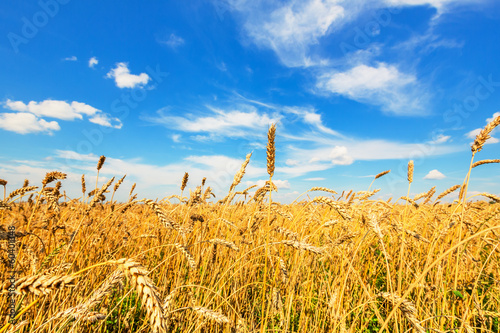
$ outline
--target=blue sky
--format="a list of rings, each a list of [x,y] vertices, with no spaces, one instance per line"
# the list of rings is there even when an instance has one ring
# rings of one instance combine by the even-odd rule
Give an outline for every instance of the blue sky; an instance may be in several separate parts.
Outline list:
[[[398,197],[407,193],[406,166],[410,159],[416,160],[412,194],[423,192],[435,185],[438,192],[462,181],[470,164],[470,144],[480,128],[500,112],[500,3],[492,0],[393,0],[369,1],[313,0],[291,1],[236,0],[170,1],[123,1],[119,7],[113,2],[65,0],[6,2],[0,9],[0,128],[0,178],[8,180],[9,191],[21,186],[25,177],[38,186],[46,171],[59,170],[69,174],[62,186],[72,198],[80,195],[80,176],[85,173],[88,182],[95,181],[95,165],[100,154],[107,157],[101,180],[128,174],[118,199],[125,200],[132,183],[136,182],[139,197],[159,198],[178,193],[184,171],[190,174],[189,188],[195,188],[204,176],[218,197],[224,196],[247,153],[254,152],[239,190],[267,179],[265,151],[267,129],[271,123],[277,122],[275,182],[280,190],[273,198],[288,203],[313,186],[325,186],[337,190],[366,190],[375,174],[390,168],[392,172],[375,182],[380,198]],[[497,165],[483,165],[472,173],[471,190],[499,194],[500,176]],[[499,158],[499,134],[495,133],[475,159]]]

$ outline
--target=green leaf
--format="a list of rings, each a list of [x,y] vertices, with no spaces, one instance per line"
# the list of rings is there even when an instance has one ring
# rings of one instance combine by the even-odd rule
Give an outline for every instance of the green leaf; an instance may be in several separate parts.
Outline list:
[[[464,296],[459,292],[461,291],[455,290],[453,292],[455,295],[456,296],[460,298],[464,299]]]

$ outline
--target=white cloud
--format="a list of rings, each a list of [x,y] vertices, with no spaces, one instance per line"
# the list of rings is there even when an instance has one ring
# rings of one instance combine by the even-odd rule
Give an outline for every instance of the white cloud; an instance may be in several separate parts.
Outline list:
[[[89,119],[90,122],[103,126],[108,127],[112,127],[118,129],[122,128],[122,122],[117,118],[113,118],[106,114],[98,114]],[[111,123],[114,122],[114,124]]]
[[[121,62],[116,64],[116,67],[110,71],[107,75],[108,78],[113,78],[118,88],[130,88],[141,87],[147,84],[151,78],[146,73],[142,73],[138,75],[131,74],[127,63]]]
[[[100,111],[87,104],[74,101],[70,104],[65,101],[55,100],[45,100],[40,102],[30,101],[27,105],[21,101],[15,101],[7,100],[4,105],[7,108],[11,110],[23,112],[28,112],[41,117],[50,117],[63,120],[67,120],[82,119],[82,114],[89,115],[93,115]]]
[[[272,123],[276,123],[281,118],[278,116],[272,116],[265,114],[260,114],[254,106],[242,106],[231,110],[224,110],[211,107],[207,107],[213,114],[195,117],[194,115],[189,115],[185,117],[180,116],[168,115],[168,109],[165,108],[158,111],[158,117],[154,117],[144,118],[148,121],[162,125],[168,128],[186,132],[199,133],[208,133],[208,136],[202,136],[197,139],[202,140],[212,140],[222,136],[236,137],[255,136],[255,131],[263,132],[262,129],[267,127]]]
[[[55,157],[64,159],[82,161],[92,162],[96,162],[99,160],[99,156],[98,156],[91,154],[86,154],[86,155],[78,153],[73,151],[61,150],[56,150],[55,153],[56,153]]]
[[[9,131],[15,132],[21,134],[44,132],[50,134],[56,131],[60,130],[60,126],[56,121],[52,121],[48,122],[43,119],[38,119],[34,114],[23,112],[18,113],[0,113],[0,128]]]
[[[173,134],[172,137],[173,142],[178,143],[180,142],[181,135],[179,134]]]
[[[405,6],[423,6],[425,5],[433,7],[437,9],[439,16],[443,12],[449,7],[454,6],[468,4],[473,4],[477,5],[479,3],[484,1],[481,0],[385,0],[385,4],[396,7]]]
[[[303,122],[314,127],[321,132],[331,135],[336,136],[342,137],[342,135],[338,132],[326,127],[323,123],[321,114],[317,113],[315,109],[311,108],[301,107],[285,107],[284,110],[287,113],[291,113],[297,115],[301,118]]]
[[[257,46],[272,49],[277,55],[283,64],[290,67],[305,66],[321,63],[321,59],[312,59],[309,54],[309,46],[319,43],[319,39],[328,34],[332,25],[344,18],[344,8],[335,1],[329,0],[311,0],[303,1],[296,0],[272,4],[266,1],[244,0],[230,0],[228,2],[231,8],[242,16],[244,21],[243,25],[248,36]]]
[[[185,44],[185,40],[179,36],[178,36],[173,33],[171,33],[167,40],[161,41],[159,42],[166,45],[174,49],[184,44]]]
[[[320,177],[314,177],[310,178],[307,178],[303,180],[310,181],[321,181],[326,180],[326,178]]]
[[[88,65],[90,68],[94,68],[98,63],[98,59],[95,57],[91,57],[89,60]]]
[[[287,158],[297,161],[296,165],[282,167],[278,167],[277,171],[282,172],[292,177],[299,176],[315,171],[328,170],[335,166],[348,165],[356,161],[361,161],[409,159],[417,159],[432,156],[437,156],[459,151],[463,150],[463,146],[437,145],[426,143],[419,144],[394,142],[385,140],[380,140],[339,139],[323,138],[316,135],[309,136],[304,135],[295,139],[299,142],[306,140],[311,142],[307,149],[298,148],[291,145],[287,147]]]
[[[491,118],[487,118],[486,122],[489,123],[491,122],[496,118],[500,116],[500,112],[495,112]]]
[[[277,190],[284,189],[289,189],[292,187],[291,186],[288,180],[283,180],[273,179],[272,181],[276,186],[279,189]],[[245,183],[247,187],[253,186],[254,185],[258,185],[256,186],[261,187],[265,186],[267,180],[259,180],[257,181],[246,181]]]
[[[446,178],[446,176],[436,169],[432,170],[422,179],[434,180],[438,180]]]
[[[18,133],[25,134],[35,132],[45,132],[50,133],[60,129],[59,124],[54,121],[47,122],[46,120],[40,118],[45,117],[58,119],[68,121],[72,121],[76,119],[83,119],[83,116],[88,116],[90,122],[108,127],[121,128],[121,123],[119,119],[110,117],[109,115],[102,113],[102,111],[87,104],[75,101],[69,103],[65,101],[57,100],[46,100],[39,102],[31,101],[27,104],[21,101],[13,101],[9,99],[1,105],[6,109],[19,112],[19,115],[3,113],[3,119],[8,120],[10,125],[6,125],[1,128],[8,130],[8,128]],[[13,125],[23,118],[29,128],[24,131]]]
[[[241,42],[246,45],[254,44],[260,47],[273,50],[279,59],[285,66],[294,67],[323,66],[337,61],[323,58],[321,54],[325,49],[320,47],[322,42],[349,23],[353,23],[359,17],[364,15],[367,19],[378,10],[388,8],[411,6],[428,6],[436,8],[436,14],[433,18],[433,23],[442,14],[460,6],[471,4],[470,8],[488,0],[383,0],[379,1],[353,0],[346,1],[338,0],[286,0],[280,1],[258,0],[213,0],[214,5],[231,9],[245,32],[245,39]],[[455,47],[460,44],[453,41],[440,42],[436,41],[431,47]],[[380,34],[380,27],[373,27],[372,36]],[[362,23],[367,23],[364,19]]]
[[[291,159],[287,159],[285,163],[286,165],[291,166],[295,166],[300,164],[300,161],[295,160]]]
[[[441,144],[447,142],[451,137],[452,136],[448,136],[441,134],[439,134],[435,139],[429,142],[429,143],[434,144]]]
[[[402,73],[395,66],[384,63],[380,63],[375,67],[360,64],[344,72],[330,71],[318,76],[316,86],[320,92],[337,94],[361,102],[381,106],[384,111],[400,115],[419,114],[421,115],[426,113],[423,107],[427,96],[420,91],[415,75]]]
[[[336,146],[333,148],[329,149],[325,155],[317,155],[311,158],[308,162],[311,163],[318,162],[322,162],[326,161],[331,163],[333,165],[348,165],[353,164],[354,160],[348,152],[347,147],[343,146]]]
[[[62,60],[66,61],[77,61],[77,57],[75,56],[70,56],[72,57],[67,57]]]

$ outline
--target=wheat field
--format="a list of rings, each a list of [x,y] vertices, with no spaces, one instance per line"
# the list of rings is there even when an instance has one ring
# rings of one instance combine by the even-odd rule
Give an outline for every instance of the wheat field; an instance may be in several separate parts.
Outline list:
[[[158,200],[140,199],[133,189],[120,188],[124,178],[88,185],[82,175],[82,196],[72,199],[61,194],[65,173],[58,171],[48,172],[40,186],[31,186],[27,180],[23,187],[5,195],[0,204],[0,240],[1,332],[384,332],[500,332],[500,299],[499,266],[500,198],[492,194],[467,196],[470,175],[483,164],[500,162],[496,160],[474,160],[493,130],[500,122],[499,116],[480,132],[471,148],[472,156],[469,171],[463,182],[439,194],[435,187],[414,197],[409,196],[413,175],[413,161],[408,162],[408,196],[386,201],[373,198],[379,190],[370,188],[391,170],[378,173],[367,191],[337,193],[334,189],[314,187],[291,204],[273,202],[275,161],[275,124],[268,129],[267,168],[269,179],[265,186],[236,190],[252,157],[248,153],[225,198],[215,198],[207,181],[188,190],[189,174],[179,181],[182,193]],[[15,248],[15,280],[11,281],[12,262],[9,256],[9,241]],[[116,202],[113,197],[117,191],[129,192],[128,202]],[[97,166],[97,179],[106,159],[103,155]],[[15,302],[15,322],[10,316],[12,298]],[[15,226],[15,240],[9,230],[9,226]],[[456,201],[449,200],[452,194],[459,194]],[[8,180],[0,180],[5,189]]]

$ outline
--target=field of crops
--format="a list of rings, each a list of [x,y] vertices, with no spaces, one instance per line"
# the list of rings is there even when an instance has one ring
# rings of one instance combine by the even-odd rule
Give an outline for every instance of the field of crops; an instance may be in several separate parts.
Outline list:
[[[0,204],[0,283],[2,295],[0,302],[0,332],[399,332],[499,332],[500,300],[500,205],[498,196],[486,193],[472,198],[467,196],[468,176],[486,163],[496,163],[500,160],[473,161],[491,132],[500,122],[497,116],[477,137],[472,147],[472,161],[464,182],[439,194],[434,187],[422,194],[385,201],[374,199],[377,189],[370,188],[390,170],[378,173],[368,191],[335,193],[334,189],[312,187],[308,193],[314,198],[284,205],[273,201],[275,157],[275,125],[271,126],[268,133],[267,160],[268,181],[264,187],[236,191],[252,155],[247,156],[225,198],[213,198],[209,181],[187,187],[190,175],[178,180],[184,195],[154,200],[137,198],[133,190],[120,188],[123,179],[112,179],[104,184],[86,184],[82,175],[82,196],[73,200],[62,195],[65,173],[56,171],[48,172],[40,187],[32,186],[26,181],[25,186],[5,195]],[[130,191],[129,202],[114,201],[115,191]],[[413,164],[408,163],[408,194],[413,180]],[[102,156],[96,170],[97,176],[105,161]],[[458,201],[446,200],[453,194],[458,194]],[[10,281],[14,263],[16,274]],[[8,180],[0,180],[4,188]]]

